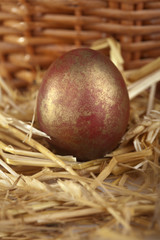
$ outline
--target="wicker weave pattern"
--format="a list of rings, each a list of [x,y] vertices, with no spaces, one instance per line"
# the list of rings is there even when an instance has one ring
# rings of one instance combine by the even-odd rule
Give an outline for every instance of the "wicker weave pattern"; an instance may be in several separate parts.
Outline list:
[[[35,76],[37,66],[44,69],[56,58],[63,53],[76,47],[89,46],[93,41],[107,37],[112,36],[120,42],[125,62],[125,69],[131,69],[139,67],[160,55],[160,1],[138,0],[126,1],[128,0],[49,0],[0,0],[0,55],[0,74],[7,79],[17,79],[20,83],[32,82]]]

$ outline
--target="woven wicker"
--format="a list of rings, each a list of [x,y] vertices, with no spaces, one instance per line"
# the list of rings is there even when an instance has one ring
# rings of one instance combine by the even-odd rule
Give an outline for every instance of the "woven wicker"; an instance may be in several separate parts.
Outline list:
[[[124,0],[48,0],[0,0],[0,55],[0,73],[2,77],[20,82],[33,82],[37,68],[46,69],[52,61],[60,55],[67,51],[77,47],[90,46],[95,40],[105,38],[109,36],[113,37],[121,43],[122,53],[125,61],[124,66],[125,69],[135,69],[149,62],[160,55],[160,1],[140,0],[134,0],[130,1]]]

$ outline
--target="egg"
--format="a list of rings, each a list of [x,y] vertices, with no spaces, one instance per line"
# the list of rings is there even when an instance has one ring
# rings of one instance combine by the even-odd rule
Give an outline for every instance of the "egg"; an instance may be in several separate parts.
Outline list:
[[[50,136],[52,144],[59,154],[71,154],[81,161],[85,161],[102,157],[116,148],[125,132],[128,124],[129,116],[129,99],[127,89],[123,78],[120,72],[107,56],[103,55],[99,52],[88,48],[77,48],[66,53],[62,56],[54,61],[44,75],[39,91],[37,101],[37,121],[38,119],[40,129]]]

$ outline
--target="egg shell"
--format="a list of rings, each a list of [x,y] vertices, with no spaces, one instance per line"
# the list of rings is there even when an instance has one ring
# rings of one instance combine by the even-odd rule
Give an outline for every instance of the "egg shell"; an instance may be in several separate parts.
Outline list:
[[[102,157],[107,153],[112,151],[118,144],[127,128],[129,116],[129,101],[127,89],[125,83],[121,74],[114,64],[110,60],[110,59],[97,51],[86,48],[79,48],[66,53],[55,61],[52,64],[45,74],[39,91],[37,103],[37,117],[41,130],[47,133],[51,138],[54,146],[59,154],[71,154],[79,159],[83,161]]]

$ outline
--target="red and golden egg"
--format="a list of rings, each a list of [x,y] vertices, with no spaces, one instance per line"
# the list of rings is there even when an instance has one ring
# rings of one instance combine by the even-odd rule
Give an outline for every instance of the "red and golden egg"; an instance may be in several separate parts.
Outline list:
[[[110,60],[109,58],[101,54],[97,51],[86,48],[80,48],[71,51],[65,54],[52,63],[50,67],[47,71],[44,77],[39,91],[37,105],[37,117],[41,129],[51,137],[53,146],[56,148],[58,153],[71,154],[81,160],[88,160],[102,157],[107,153],[112,151],[117,146],[126,130],[129,117],[129,100],[126,86],[121,74],[114,64]]]

